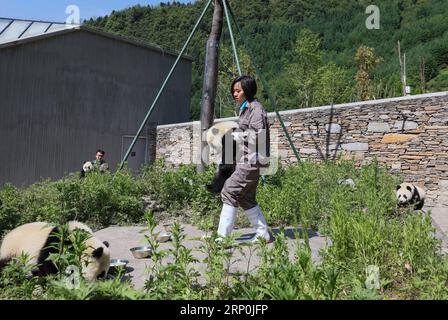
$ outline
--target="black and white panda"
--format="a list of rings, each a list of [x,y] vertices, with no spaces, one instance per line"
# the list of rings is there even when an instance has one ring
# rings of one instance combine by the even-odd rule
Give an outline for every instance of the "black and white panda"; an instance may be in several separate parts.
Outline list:
[[[107,162],[103,162],[100,166],[96,168],[92,161],[85,161],[82,168],[80,172],[80,177],[83,178],[85,177],[86,173],[96,170],[97,170],[101,173],[104,173],[108,171],[109,169],[108,163]]]
[[[211,183],[206,185],[206,189],[210,192],[215,193],[220,193],[226,180],[231,176],[235,169],[236,161],[236,143],[232,134],[234,132],[239,128],[238,123],[233,121],[226,121],[217,123],[208,129],[206,136],[206,140],[213,154],[220,156],[220,162],[218,165],[218,169]]]
[[[396,189],[396,196],[400,206],[414,205],[414,209],[419,210],[423,207],[426,195],[425,191],[420,187],[411,183],[403,183],[398,185]]]
[[[37,276],[44,276],[50,274],[54,274],[58,272],[57,267],[50,261],[46,261],[51,253],[57,253],[57,249],[53,248],[52,244],[57,244],[61,240],[56,236],[59,232],[58,228],[51,225],[46,222],[33,222],[19,226],[8,233],[3,240],[0,249],[0,269],[10,262],[13,257],[19,257],[23,253],[28,254],[30,265],[38,265],[32,271],[32,275]],[[86,249],[83,255],[82,273],[85,279],[90,282],[95,281],[96,279],[106,275],[110,264],[110,255],[109,244],[106,242],[101,242],[98,238],[94,236],[92,230],[86,225],[77,221],[70,221],[67,225],[69,234],[73,233],[77,229],[87,232],[89,236],[86,241]]]
[[[82,168],[80,172],[81,179],[82,178],[86,176],[84,175],[88,172],[93,170],[94,168],[94,166],[92,162],[90,161],[85,161],[83,164]]]

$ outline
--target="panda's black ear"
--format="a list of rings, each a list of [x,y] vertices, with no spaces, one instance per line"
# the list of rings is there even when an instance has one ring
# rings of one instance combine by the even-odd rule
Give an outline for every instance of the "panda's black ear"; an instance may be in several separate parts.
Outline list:
[[[84,164],[88,161],[84,161],[83,164]]]
[[[401,185],[397,185],[396,188],[396,190],[399,190],[401,187]]]
[[[215,128],[213,128],[212,131],[213,134],[215,135],[219,133],[219,129]]]
[[[103,244],[107,247],[109,248],[109,242],[107,241],[103,241]]]
[[[103,247],[100,247],[96,249],[92,252],[92,256],[96,258],[100,258],[103,254]]]
[[[408,189],[411,193],[412,189],[410,186],[405,187],[407,188],[407,191]]]

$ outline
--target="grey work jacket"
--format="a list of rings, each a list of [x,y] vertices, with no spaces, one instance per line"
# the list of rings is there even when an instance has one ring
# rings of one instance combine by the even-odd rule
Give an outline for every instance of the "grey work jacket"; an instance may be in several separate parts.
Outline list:
[[[245,133],[244,138],[236,140],[241,142],[243,146],[244,157],[244,161],[262,166],[269,165],[270,147],[270,137],[269,124],[267,118],[267,114],[261,103],[256,100],[248,103],[244,109],[239,113],[239,128]]]

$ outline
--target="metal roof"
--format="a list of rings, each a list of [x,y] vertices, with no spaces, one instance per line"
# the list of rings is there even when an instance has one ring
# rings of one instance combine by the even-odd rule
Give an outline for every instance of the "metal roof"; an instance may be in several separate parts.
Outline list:
[[[126,37],[116,34],[102,31],[102,30],[95,28],[77,24],[68,24],[53,22],[16,19],[0,17],[0,49],[7,47],[14,46],[36,40],[57,35],[62,33],[73,32],[81,30],[128,43],[165,54],[168,54],[177,57],[178,53],[168,49],[164,49],[157,45],[149,43],[138,39]],[[193,61],[193,58],[185,54],[181,58]]]
[[[4,44],[32,37],[35,37],[65,30],[74,29],[80,26],[76,24],[68,24],[51,22],[39,21],[25,20],[6,18],[0,18],[0,44]]]

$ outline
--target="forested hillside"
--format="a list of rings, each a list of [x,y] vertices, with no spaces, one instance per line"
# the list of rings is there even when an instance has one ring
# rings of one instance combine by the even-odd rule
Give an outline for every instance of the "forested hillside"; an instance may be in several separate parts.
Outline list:
[[[288,109],[403,95],[400,77],[400,67],[397,50],[397,40],[401,45],[401,52],[406,54],[407,85],[411,86],[411,94],[448,90],[448,0],[378,0],[374,3],[379,9],[379,29],[368,29],[365,24],[371,13],[365,10],[373,2],[365,0],[230,0],[231,6],[240,26],[254,51],[251,57],[238,35],[237,41],[243,72],[254,73],[254,65],[259,67],[267,80],[280,109]],[[199,0],[192,4],[162,3],[158,6],[135,6],[126,10],[113,12],[108,16],[88,20],[86,24],[106,31],[140,39],[177,51],[181,49],[207,1]],[[191,109],[192,119],[199,119],[205,46],[210,30],[213,11],[210,10],[186,52],[194,58]],[[217,117],[234,115],[228,89],[229,80],[237,73],[233,62],[229,34],[224,23],[221,52],[219,88],[215,113]],[[267,108],[271,108],[263,88],[259,94]]]

